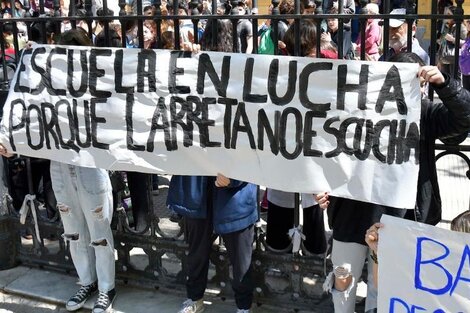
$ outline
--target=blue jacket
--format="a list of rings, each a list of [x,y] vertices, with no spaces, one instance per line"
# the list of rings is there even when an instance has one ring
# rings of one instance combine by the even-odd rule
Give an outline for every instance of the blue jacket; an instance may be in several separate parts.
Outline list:
[[[171,180],[168,193],[167,204],[169,208],[180,215],[192,218],[207,218],[208,192],[208,188],[212,188],[213,218],[213,226],[216,233],[221,234],[226,234],[241,230],[253,224],[258,220],[257,199],[257,190],[256,185],[231,179],[230,185],[223,188],[219,188],[214,185],[215,177],[199,176],[184,176],[174,175]]]

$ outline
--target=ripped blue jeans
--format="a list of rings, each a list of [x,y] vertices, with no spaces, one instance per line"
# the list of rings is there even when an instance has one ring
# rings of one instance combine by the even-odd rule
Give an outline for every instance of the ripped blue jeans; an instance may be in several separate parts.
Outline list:
[[[354,313],[355,311],[357,284],[361,277],[364,264],[366,259],[368,259],[368,273],[367,296],[365,306],[365,312],[369,312],[377,307],[377,290],[373,282],[373,277],[372,262],[369,250],[367,246],[352,242],[345,242],[333,240],[333,247],[331,255],[331,259],[333,264],[333,268],[339,267],[345,269],[340,272],[347,273],[345,276],[352,276],[352,282],[346,290],[342,291],[336,290],[334,285],[335,277],[334,270],[329,274],[326,279],[323,287],[325,291],[331,292],[333,300],[335,313]]]
[[[87,285],[97,281],[99,290],[105,292],[114,288],[115,282],[115,264],[113,236],[110,225],[113,211],[112,202],[112,190],[110,181],[107,171],[102,169],[81,167],[52,161],[50,167],[52,184],[64,228],[64,239],[70,243],[70,251],[74,265],[79,277],[81,285]]]

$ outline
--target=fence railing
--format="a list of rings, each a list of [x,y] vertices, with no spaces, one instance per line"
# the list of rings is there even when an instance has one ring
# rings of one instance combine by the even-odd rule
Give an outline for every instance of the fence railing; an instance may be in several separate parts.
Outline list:
[[[198,33],[201,21],[211,19],[230,19],[235,25],[242,16],[234,9],[238,1],[231,1],[232,7],[228,15],[217,15],[217,1],[212,1],[211,8],[212,14],[199,14],[198,8],[201,4],[196,0],[190,0],[189,5],[191,15],[181,16],[163,10],[178,12],[178,1],[174,1],[172,6],[162,9],[160,0],[155,1],[152,7],[153,16],[146,15],[141,0],[135,0],[135,13],[126,11],[126,0],[119,0],[119,16],[108,15],[108,1],[103,1],[103,15],[94,17],[92,1],[70,1],[69,16],[61,16],[60,0],[53,0],[53,7],[48,14],[43,0],[39,0],[37,11],[31,16],[29,0],[24,2],[25,16],[0,19],[0,30],[12,36],[10,43],[4,40],[0,41],[1,55],[0,103],[4,103],[12,73],[20,56],[22,35],[41,43],[47,43],[55,34],[52,30],[60,31],[62,22],[67,21],[73,29],[83,23],[87,25],[90,38],[94,37],[93,23],[101,22],[106,35],[114,19],[120,20],[121,34],[125,33],[124,27],[130,23],[137,23],[137,48],[143,48],[144,38],[144,21],[151,19],[156,25],[156,48],[163,48],[163,37],[162,26],[169,21],[178,26],[181,20],[190,20],[193,24],[194,35]],[[186,245],[184,241],[184,219],[177,224],[169,224],[168,218],[155,213],[162,204],[155,205],[149,189],[150,206],[146,229],[139,232],[134,231],[130,225],[128,215],[120,200],[113,221],[113,230],[117,255],[116,266],[117,278],[127,282],[150,286],[184,290],[185,270],[187,262]],[[331,311],[331,305],[322,290],[322,284],[330,265],[325,255],[311,255],[304,249],[301,254],[288,253],[270,248],[266,243],[264,228],[258,224],[254,240],[253,269],[256,288],[255,301],[298,309],[317,307],[320,312]],[[61,236],[63,231],[58,216],[48,217],[39,201],[30,207],[38,212],[38,223],[41,234],[41,240],[35,234],[35,224],[31,217],[27,219],[25,225],[21,224],[18,209],[13,203],[12,199],[7,192],[3,198],[4,214],[0,216],[0,270],[20,263],[54,269],[69,271],[74,269],[70,256],[67,242]],[[255,15],[243,16],[250,19],[254,29],[258,30],[258,22],[267,19],[273,20],[274,39],[277,43],[277,27],[280,20],[294,20],[296,38],[295,55],[300,55],[299,24],[302,19],[314,19],[320,29],[327,19],[338,18],[339,22],[338,42],[342,42],[346,25],[351,18],[359,20],[363,47],[365,39],[366,19],[383,19],[383,50],[386,58],[389,52],[389,18],[405,19],[408,26],[407,35],[408,42],[407,49],[411,51],[415,20],[431,20],[429,54],[432,65],[437,63],[438,30],[443,20],[449,16],[438,12],[437,1],[432,1],[431,14],[416,14],[416,1],[404,1],[407,14],[394,16],[385,13],[392,11],[391,1],[382,1],[385,14],[368,15],[363,11],[368,1],[360,1],[362,11],[352,15],[322,13],[322,1],[314,1],[317,15],[301,15],[301,1],[295,0],[293,12],[282,14],[279,8],[280,0],[272,0],[272,15]],[[229,267],[229,262],[223,243],[215,244],[211,257],[211,284],[219,291],[222,298],[231,293]],[[437,148],[444,151],[436,157],[451,153],[462,157],[470,168],[470,161],[462,151],[469,151],[470,147],[457,144],[450,145],[438,145]],[[453,18],[456,24],[456,43],[460,40],[462,21],[470,17],[464,14],[462,7],[464,1],[455,1],[457,6]],[[27,173],[29,192],[34,193],[32,185],[32,164],[24,157],[23,170]],[[173,44],[174,49],[180,49],[179,27],[174,27]],[[459,54],[454,54],[454,76],[458,75]],[[237,34],[234,26],[233,35],[233,50],[237,52]],[[121,45],[126,48],[129,44],[125,36],[121,36]],[[341,44],[337,46],[339,56],[346,55]],[[299,205],[295,211],[295,223],[299,224]],[[254,31],[253,46],[257,52],[258,40]],[[23,234],[32,234],[32,240],[21,239]],[[363,50],[358,56],[363,61],[366,57]],[[340,1],[338,10],[342,12],[344,2]],[[321,31],[317,31],[317,42],[320,42]],[[320,55],[320,45],[317,45],[317,55]],[[257,7],[257,2],[253,0],[253,8]],[[196,44],[199,40],[196,35],[194,40]],[[15,1],[10,0],[12,9]],[[109,43],[110,39],[107,35],[105,40]],[[24,25],[23,31],[18,25]]]

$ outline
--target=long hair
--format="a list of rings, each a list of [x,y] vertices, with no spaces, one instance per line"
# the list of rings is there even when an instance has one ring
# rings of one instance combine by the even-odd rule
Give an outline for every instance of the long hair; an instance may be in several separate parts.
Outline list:
[[[79,28],[69,30],[61,34],[58,44],[63,45],[87,46],[93,46],[93,43],[86,33],[83,29],[78,27]]]
[[[232,28],[232,24],[230,21],[217,19],[218,20],[210,19],[207,23],[203,34],[201,40],[201,44],[202,50],[210,51],[229,52],[233,52]],[[214,35],[212,29],[215,22],[217,30]],[[213,39],[215,36],[215,42]]]
[[[119,35],[115,30],[110,28],[108,31],[109,45],[109,47],[122,47],[121,38]],[[104,29],[96,36],[95,41],[95,46],[98,47],[108,47],[106,44],[106,33]]]
[[[300,52],[299,56],[307,56],[312,50],[316,49],[317,43],[317,28],[315,24],[312,20],[308,19],[300,20],[299,27],[300,25]],[[289,55],[294,55],[295,51],[295,38],[294,23],[288,29],[285,34],[283,40],[286,46]]]
[[[451,230],[461,232],[470,233],[470,210],[467,210],[460,214],[451,221]]]

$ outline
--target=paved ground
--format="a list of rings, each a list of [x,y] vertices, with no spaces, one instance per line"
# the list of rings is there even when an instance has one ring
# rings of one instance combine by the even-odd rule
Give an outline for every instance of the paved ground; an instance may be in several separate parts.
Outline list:
[[[78,287],[75,277],[56,272],[21,266],[9,270],[0,271],[0,312],[29,313],[41,313],[66,312],[63,305],[69,296],[75,292]],[[114,304],[114,313],[171,313],[176,312],[180,306],[184,296],[175,291],[146,289],[128,286],[118,282],[117,288],[118,296]],[[208,295],[205,302],[207,307],[206,313],[227,313],[236,311],[233,300],[222,301],[221,299]],[[280,313],[295,312],[292,310],[284,310],[263,305],[254,309],[255,313]],[[86,303],[85,308],[77,312],[89,312],[92,307],[94,298]],[[300,313],[315,312],[325,312],[312,309],[312,311],[296,311]]]

